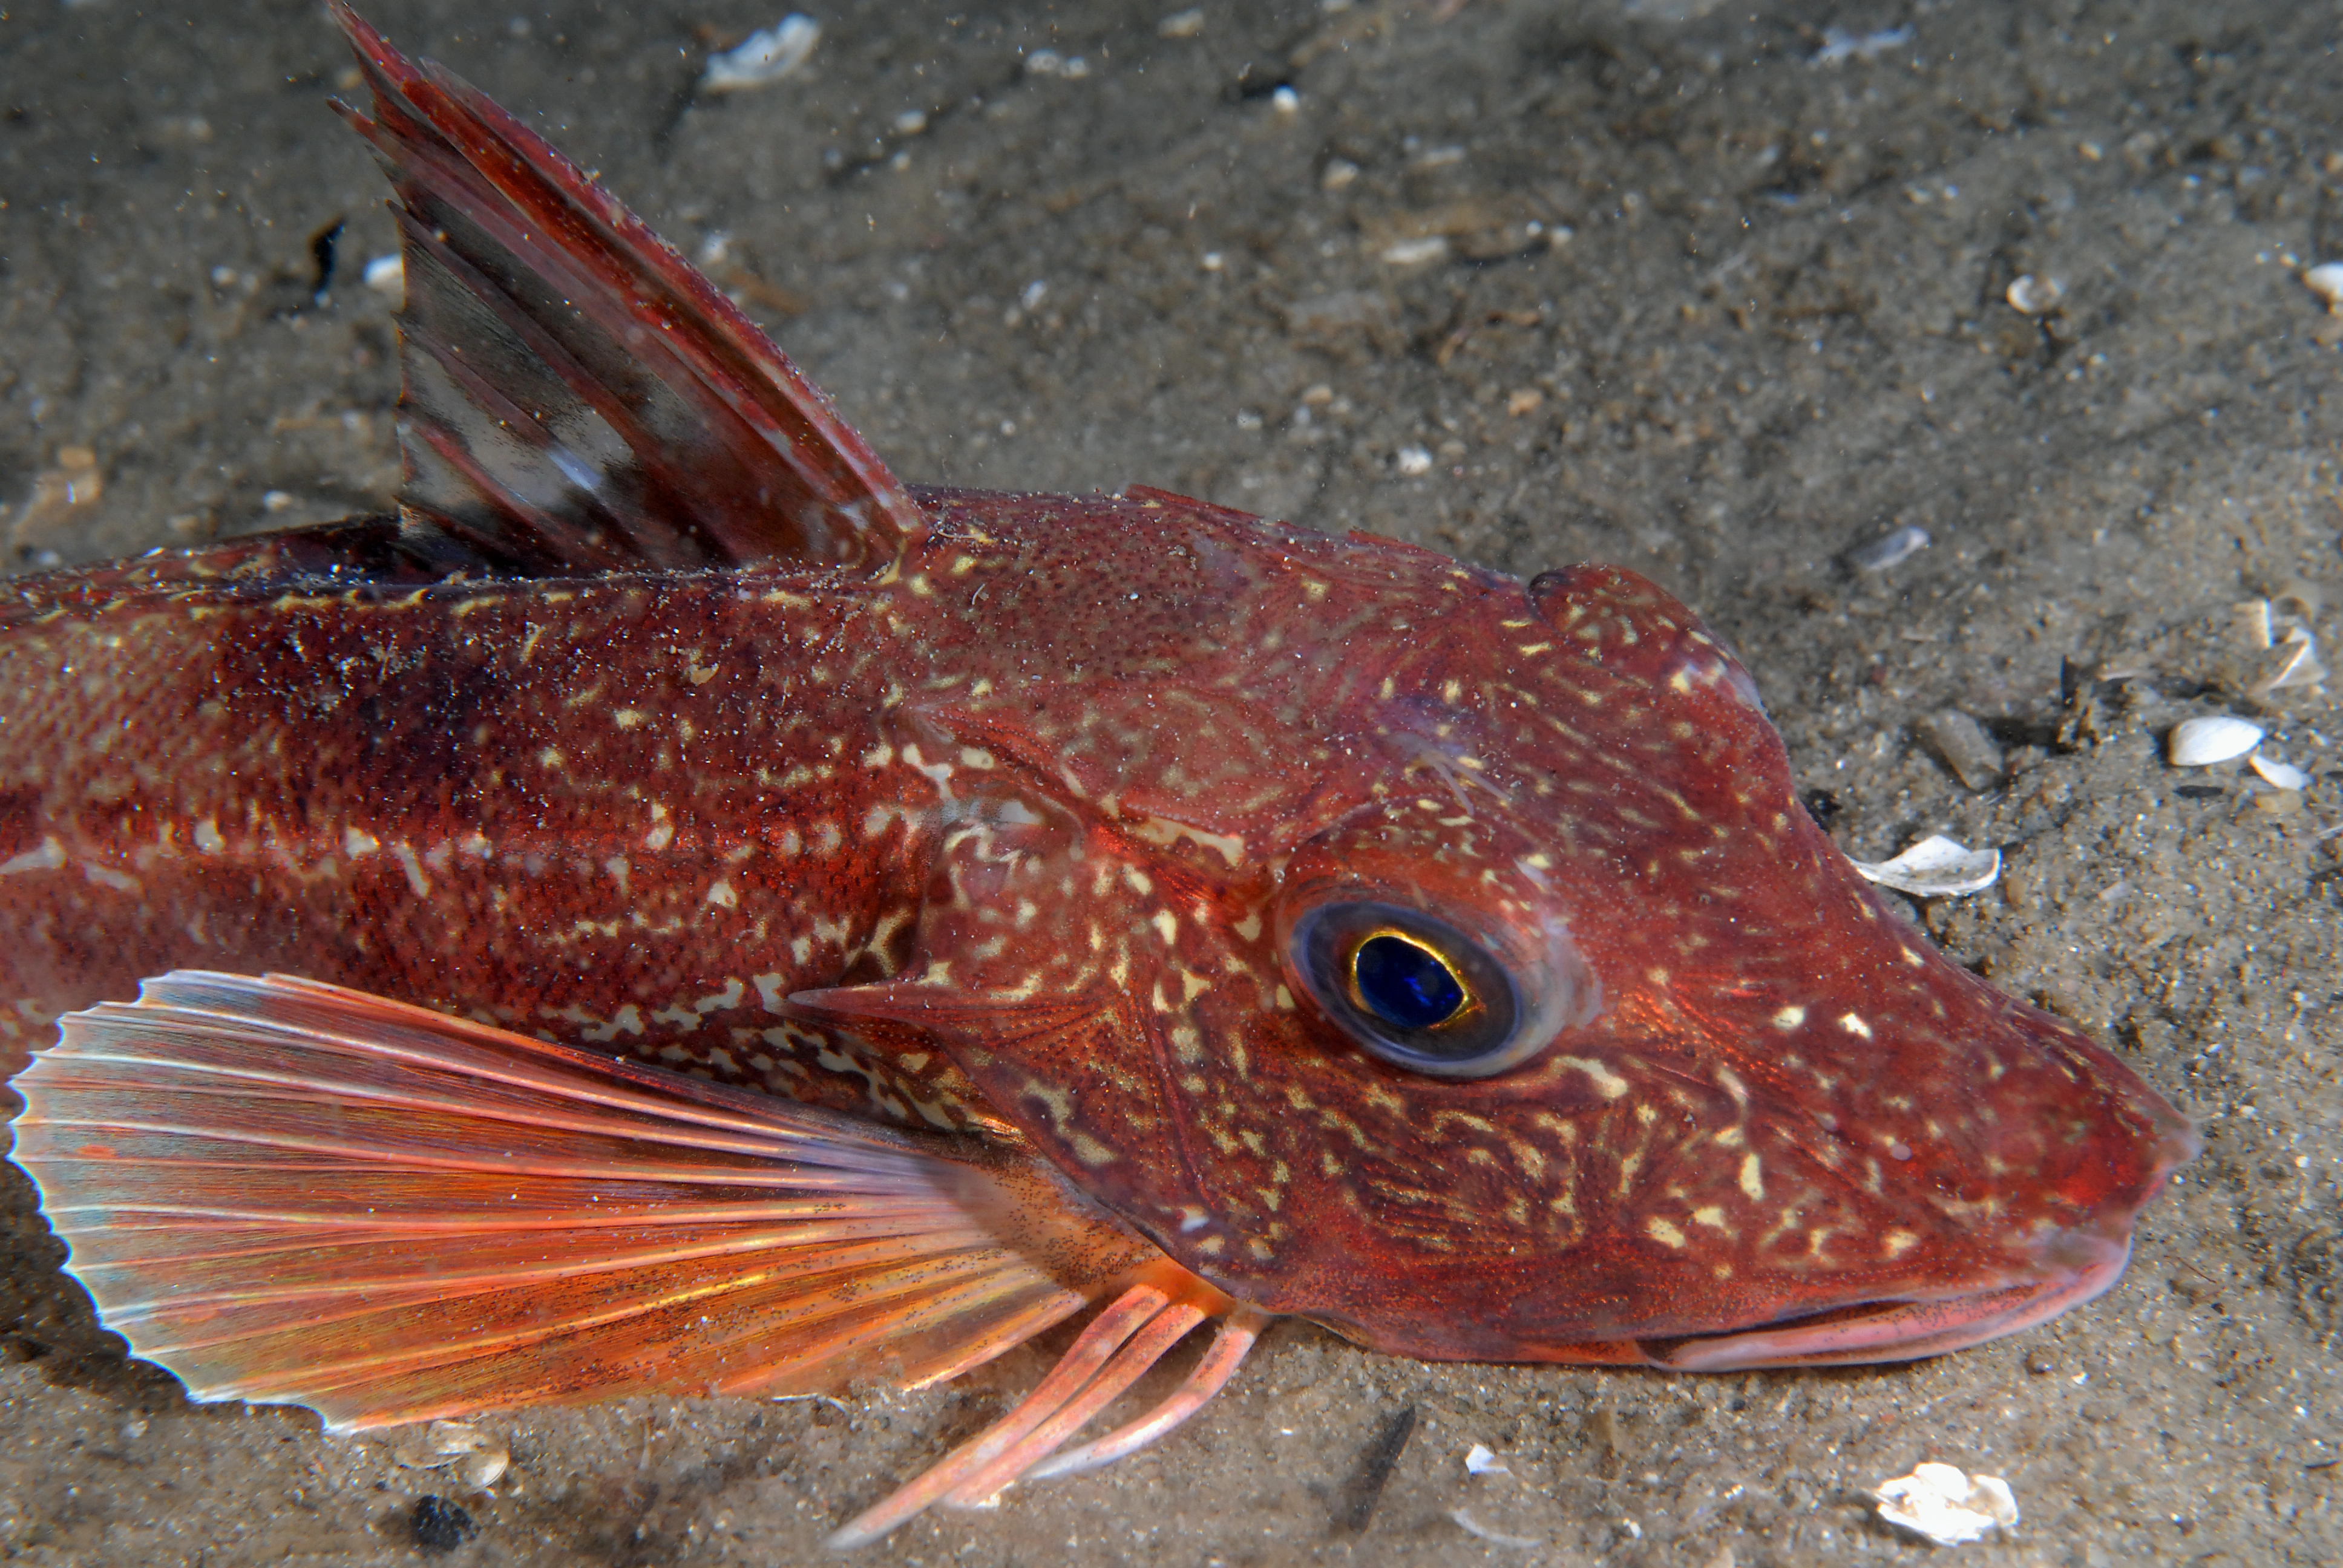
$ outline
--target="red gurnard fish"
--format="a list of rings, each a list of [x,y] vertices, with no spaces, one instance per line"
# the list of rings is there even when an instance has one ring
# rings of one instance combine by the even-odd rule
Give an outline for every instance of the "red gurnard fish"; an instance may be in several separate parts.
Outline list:
[[[919,1511],[1127,1452],[1198,1407],[1274,1315],[1302,1316],[1374,1350],[1427,1359],[1729,1369],[1919,1358],[2039,1323],[2117,1280],[2137,1212],[2195,1145],[2185,1120],[2107,1050],[1947,961],[1863,883],[1806,814],[1747,672],[1685,607],[1625,570],[1583,565],[1522,582],[1378,537],[1331,538],[1166,493],[1011,495],[904,487],[740,313],[608,195],[490,101],[337,9],[374,93],[373,118],[346,110],[396,182],[407,275],[400,513],[19,580],[0,590],[0,998],[20,1095],[15,1151],[107,1325],[204,1398],[307,1403],[337,1430],[639,1391],[779,1392],[949,1377],[1097,1302],[1104,1310],[1011,1416],[839,1533],[864,1542]],[[1101,1440],[1058,1451],[1160,1355],[1207,1319],[1218,1338],[1165,1405]]]

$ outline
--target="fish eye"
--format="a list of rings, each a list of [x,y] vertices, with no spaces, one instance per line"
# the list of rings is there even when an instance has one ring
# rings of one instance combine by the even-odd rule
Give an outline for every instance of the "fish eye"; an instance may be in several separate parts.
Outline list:
[[[1519,1025],[1529,1012],[1509,971],[1484,946],[1445,920],[1415,910],[1369,900],[1325,903],[1305,911],[1291,930],[1293,968],[1320,1007],[1368,1052],[1394,1065],[1434,1076],[1481,1078],[1513,1066],[1524,1055]]]

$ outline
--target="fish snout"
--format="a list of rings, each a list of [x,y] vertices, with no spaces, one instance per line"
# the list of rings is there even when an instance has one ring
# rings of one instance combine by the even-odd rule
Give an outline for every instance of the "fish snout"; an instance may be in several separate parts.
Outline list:
[[[1786,1317],[1710,1334],[1638,1340],[1636,1345],[1649,1363],[1675,1370],[1724,1372],[1796,1365],[1851,1364],[1915,1360],[1946,1353],[2034,1327],[2111,1290],[2127,1265],[2137,1216],[2177,1169],[2199,1152],[2199,1140],[2186,1120],[2151,1091],[2142,1091],[2159,1115],[2142,1141],[2143,1177],[2126,1183],[2129,1196],[2107,1200],[2071,1224],[2037,1220],[2029,1234],[2009,1238],[2001,1264],[1957,1284],[1916,1281],[1910,1291],[1873,1288],[1859,1298],[1803,1309]]]

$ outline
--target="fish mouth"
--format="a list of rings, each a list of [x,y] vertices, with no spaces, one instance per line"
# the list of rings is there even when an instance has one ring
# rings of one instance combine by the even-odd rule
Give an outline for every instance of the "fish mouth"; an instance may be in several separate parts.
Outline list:
[[[1723,1372],[1790,1366],[1866,1363],[1914,1360],[1953,1352],[2031,1327],[2101,1295],[2118,1280],[2127,1261],[2131,1242],[2127,1227],[2120,1235],[2074,1230],[2056,1231],[2036,1250],[2046,1278],[1956,1293],[1854,1302],[1713,1334],[1640,1339],[1634,1342],[1650,1364],[1679,1371]]]

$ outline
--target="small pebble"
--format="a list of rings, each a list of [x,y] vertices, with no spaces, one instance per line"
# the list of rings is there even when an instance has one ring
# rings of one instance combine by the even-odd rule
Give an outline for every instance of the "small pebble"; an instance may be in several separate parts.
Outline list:
[[[1328,162],[1321,175],[1321,188],[1329,192],[1341,190],[1354,182],[1362,172],[1359,165],[1345,159],[1336,158]]]
[[[1274,89],[1271,96],[1273,108],[1279,113],[1284,115],[1297,114],[1302,106],[1299,94],[1291,85],[1282,85]]]
[[[363,274],[364,282],[368,288],[391,296],[399,296],[404,294],[403,257],[398,254],[394,253],[372,258],[366,264]]]
[[[1450,253],[1450,242],[1444,236],[1433,236],[1396,242],[1383,249],[1380,257],[1385,264],[1396,266],[1417,266],[1444,260]]]
[[[1205,13],[1200,7],[1184,10],[1166,15],[1159,22],[1157,30],[1160,36],[1169,39],[1182,39],[1200,36],[1205,29]]]
[[[2190,719],[2175,727],[2167,739],[2167,754],[2171,764],[2180,767],[2207,767],[2245,756],[2259,745],[2266,733],[2261,727],[2233,716],[2222,715]]]
[[[2005,297],[2012,307],[2027,316],[2043,316],[2056,308],[2065,295],[2065,286],[2056,278],[2039,277],[2029,274],[2017,276],[2007,287]]]
[[[449,1500],[435,1495],[426,1495],[417,1501],[408,1521],[417,1548],[427,1555],[449,1553],[477,1533],[478,1527],[468,1511]]]
[[[2329,262],[2309,267],[2301,274],[2303,283],[2324,301],[2330,311],[2343,315],[2343,263]]]
[[[1398,472],[1404,476],[1420,476],[1429,472],[1433,465],[1433,456],[1429,450],[1420,446],[1409,446],[1398,450],[1395,460]]]

